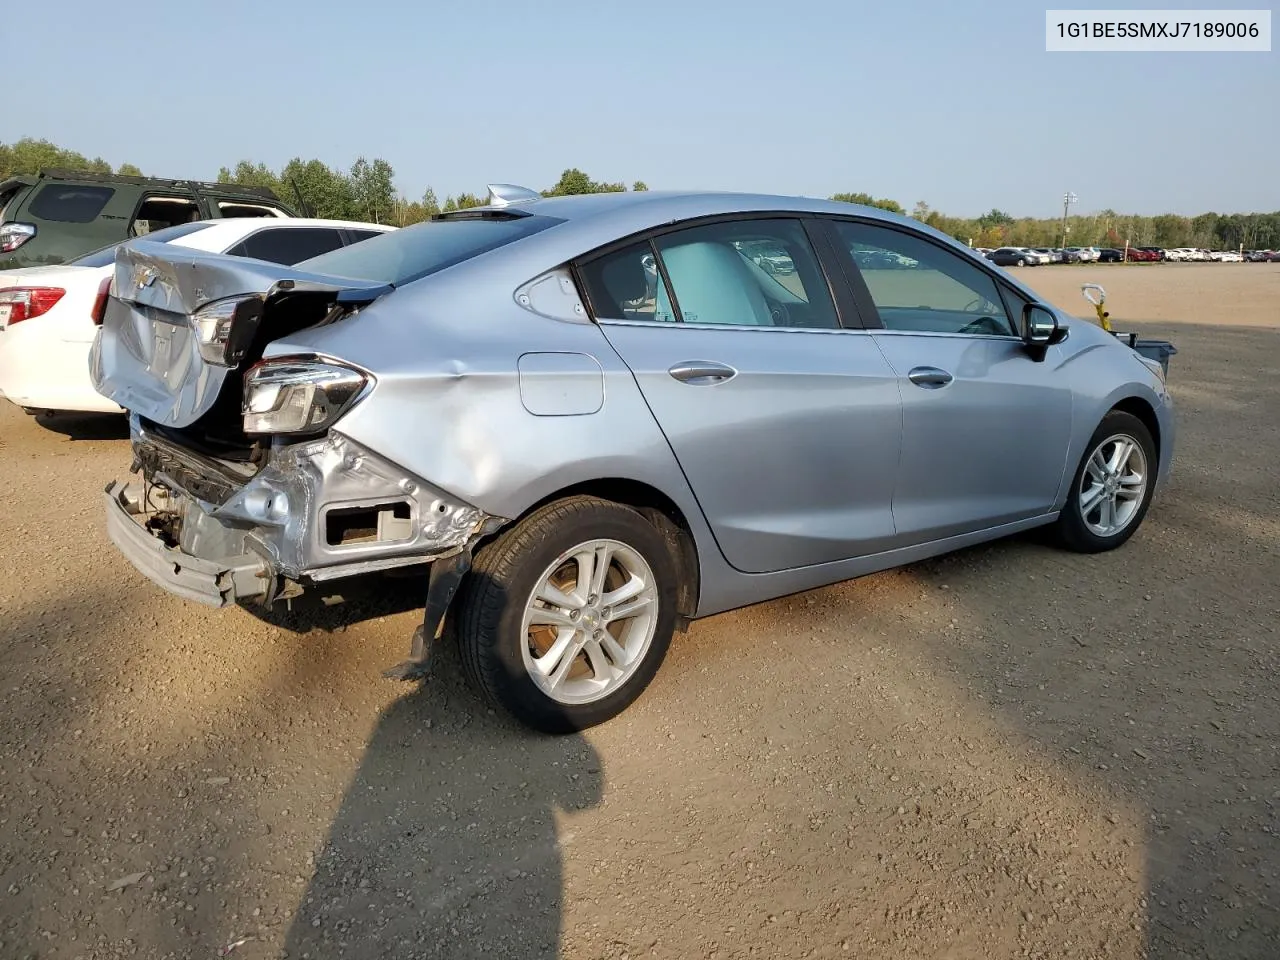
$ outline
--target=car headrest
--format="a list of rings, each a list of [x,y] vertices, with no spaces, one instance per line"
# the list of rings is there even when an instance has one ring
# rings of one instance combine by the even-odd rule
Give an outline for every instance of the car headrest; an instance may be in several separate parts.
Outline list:
[[[601,279],[608,292],[620,302],[616,305],[621,307],[625,302],[640,299],[646,296],[648,289],[645,271],[639,258],[632,255],[624,255],[609,260],[602,269]]]

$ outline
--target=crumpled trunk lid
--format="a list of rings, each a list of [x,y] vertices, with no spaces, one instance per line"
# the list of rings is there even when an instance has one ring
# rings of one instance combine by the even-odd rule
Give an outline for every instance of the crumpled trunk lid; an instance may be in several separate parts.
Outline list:
[[[90,373],[96,390],[122,407],[158,424],[178,428],[190,426],[214,406],[227,380],[252,360],[248,358],[238,367],[223,366],[203,359],[192,314],[207,304],[234,296],[257,295],[264,301],[260,324],[267,339],[271,338],[271,310],[289,298],[307,297],[325,302],[367,303],[391,289],[384,284],[314,275],[265,261],[211,253],[140,240],[122,245],[117,252],[113,285],[101,328],[90,353]]]

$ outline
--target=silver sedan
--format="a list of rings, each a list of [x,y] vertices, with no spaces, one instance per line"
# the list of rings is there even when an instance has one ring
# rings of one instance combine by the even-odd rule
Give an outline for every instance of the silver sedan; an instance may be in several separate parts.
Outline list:
[[[497,184],[487,206],[440,217],[289,267],[133,241],[119,250],[111,299],[90,362],[96,389],[130,411],[135,477],[109,484],[104,495],[110,537],[139,570],[169,590],[208,605],[267,605],[341,578],[410,565],[430,565],[423,623],[395,677],[422,677],[447,620],[477,689],[527,724],[550,733],[581,729],[615,716],[640,695],[659,668],[674,634],[695,618],[900,565],[1043,525],[1070,551],[1095,552],[1119,547],[1137,530],[1170,466],[1175,424],[1163,367],[1096,325],[1061,314],[1008,273],[927,225],[874,208],[779,196],[647,192],[549,198]]]

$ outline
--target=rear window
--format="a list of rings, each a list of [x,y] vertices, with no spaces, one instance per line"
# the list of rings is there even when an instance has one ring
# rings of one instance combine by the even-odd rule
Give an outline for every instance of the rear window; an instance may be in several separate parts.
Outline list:
[[[297,264],[298,268],[306,271],[400,286],[541,231],[562,221],[556,218],[533,215],[505,218],[480,217],[431,221],[385,233]]]
[[[42,187],[30,204],[27,211],[34,217],[48,221],[76,223],[88,223],[96,218],[114,194],[114,188],[97,186],[51,183]]]
[[[205,222],[192,222],[169,227],[147,234],[144,238],[149,242],[169,242],[207,228],[213,224]],[[67,265],[89,267],[101,267],[114,263],[117,247],[121,244],[115,243],[71,261]]]

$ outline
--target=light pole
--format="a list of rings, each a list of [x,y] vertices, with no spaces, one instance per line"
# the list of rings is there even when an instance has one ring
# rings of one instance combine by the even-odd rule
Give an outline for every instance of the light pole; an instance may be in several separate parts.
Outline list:
[[[1068,191],[1064,195],[1063,201],[1064,205],[1062,232],[1062,241],[1061,246],[1065,249],[1067,241],[1067,235],[1069,231],[1068,220],[1068,213],[1069,205],[1078,201],[1078,197],[1073,193]]]

